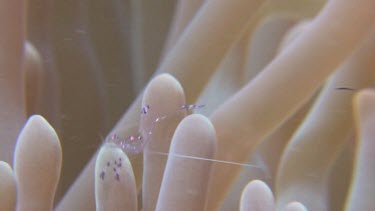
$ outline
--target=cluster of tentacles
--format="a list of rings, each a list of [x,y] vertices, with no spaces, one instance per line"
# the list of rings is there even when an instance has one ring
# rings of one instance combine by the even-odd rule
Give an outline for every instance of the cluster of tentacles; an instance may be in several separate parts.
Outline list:
[[[101,44],[99,35],[94,32],[102,17],[98,5],[88,1],[33,1],[16,0],[0,2],[0,161],[0,210],[100,210],[198,210],[257,210],[261,211],[282,210],[321,210],[372,210],[375,205],[374,167],[375,157],[375,92],[373,88],[375,77],[375,0],[232,0],[181,0],[177,2],[164,47],[154,54],[151,42],[158,32],[148,18],[154,13],[164,17],[164,10],[151,2],[111,0],[111,13],[119,23],[131,23],[115,33],[106,36],[129,38],[131,69],[121,72],[113,66],[107,70],[104,66],[114,61],[120,55],[109,53],[101,48],[112,43]],[[117,116],[125,104],[119,97],[136,89],[138,95],[121,118]],[[110,131],[105,129],[114,117],[120,119]],[[128,5],[131,18],[118,11]],[[82,151],[86,147],[94,147],[96,151]],[[31,13],[44,9],[46,13]],[[74,34],[58,29],[70,29]],[[104,138],[99,137],[105,132],[109,134]],[[71,180],[82,170],[76,180]],[[109,78],[117,83],[108,83]],[[78,6],[70,8],[69,3]]]

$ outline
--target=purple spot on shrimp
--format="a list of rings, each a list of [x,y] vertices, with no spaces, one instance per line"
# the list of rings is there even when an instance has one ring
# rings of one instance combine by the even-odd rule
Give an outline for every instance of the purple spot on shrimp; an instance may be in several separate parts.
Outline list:
[[[204,107],[205,105],[188,104],[185,104],[181,106],[181,109],[185,110],[189,110],[198,109]]]
[[[100,178],[103,180],[104,180],[105,172],[103,170],[100,174]]]
[[[148,105],[146,105],[142,107],[141,114],[147,114],[150,108],[150,106]]]
[[[120,179],[119,175],[120,174],[116,173],[115,178],[118,182]]]

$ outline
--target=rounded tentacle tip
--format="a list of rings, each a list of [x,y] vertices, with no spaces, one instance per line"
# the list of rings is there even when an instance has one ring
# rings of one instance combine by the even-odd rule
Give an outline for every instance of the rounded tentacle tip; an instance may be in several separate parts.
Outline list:
[[[45,118],[40,115],[31,115],[25,124],[18,137],[14,158],[15,164],[20,157],[24,153],[30,154],[33,151],[46,152],[54,154],[54,156],[57,160],[56,161],[62,163],[62,154],[61,145],[58,137],[54,129]]]
[[[1,161],[0,162],[0,210],[14,210],[16,205],[16,184],[14,176],[13,171],[9,164],[5,162]]]
[[[12,172],[12,169],[9,164],[3,161],[0,161],[0,168],[5,172]]]
[[[172,75],[168,73],[163,73],[158,75],[157,75],[150,81],[145,90],[143,98],[143,101],[147,101],[147,98],[158,94],[158,92],[167,92],[176,93],[173,95],[180,95],[184,96],[183,94],[184,92],[182,87],[179,81]]]
[[[136,210],[137,206],[137,193],[135,179],[131,164],[128,158],[122,149],[113,144],[104,144],[99,151],[95,167],[95,197],[97,210],[122,210],[126,209],[131,210]]]
[[[18,138],[15,151],[14,162],[15,177],[17,181],[18,201],[17,203],[21,210],[31,206],[31,209],[37,210],[52,209],[54,197],[60,177],[62,161],[62,152],[59,139],[53,127],[40,115],[32,115],[27,121]]]
[[[271,210],[269,211],[274,210],[275,207],[273,194],[270,188],[269,188],[267,184],[262,181],[258,180],[253,180],[246,185],[242,193],[241,198],[241,209],[242,211],[251,210],[262,210],[266,211]]]
[[[211,121],[206,117],[200,114],[193,114],[184,118],[178,126],[175,132],[173,139],[180,140],[186,140],[184,141],[178,141],[174,143],[182,146],[176,147],[171,147],[171,150],[177,149],[178,151],[183,150],[185,154],[188,150],[191,156],[196,156],[194,155],[202,156],[202,155],[199,149],[210,149],[214,151],[206,152],[208,157],[213,158],[216,152],[216,148],[217,143],[216,132],[214,127]],[[193,143],[196,142],[203,148],[197,148]],[[173,152],[178,154],[180,152]]]
[[[24,128],[22,130],[20,135],[25,132],[27,131],[28,132],[31,130],[36,130],[34,129],[43,130],[44,132],[48,132],[48,134],[55,136],[57,139],[57,135],[55,131],[51,125],[49,123],[43,116],[36,114],[30,116],[25,124]]]
[[[307,211],[307,209],[302,203],[295,201],[293,202],[291,202],[287,205],[286,206],[283,210],[284,211]]]

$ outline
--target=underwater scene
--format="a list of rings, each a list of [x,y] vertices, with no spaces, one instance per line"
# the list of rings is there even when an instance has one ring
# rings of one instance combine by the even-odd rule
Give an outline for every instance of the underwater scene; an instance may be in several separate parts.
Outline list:
[[[375,1],[369,0],[79,0],[3,0],[0,6],[0,211],[207,211],[373,211],[375,204]]]

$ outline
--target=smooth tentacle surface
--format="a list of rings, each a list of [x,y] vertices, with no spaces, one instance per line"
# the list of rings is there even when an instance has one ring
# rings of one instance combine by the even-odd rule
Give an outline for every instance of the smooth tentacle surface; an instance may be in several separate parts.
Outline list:
[[[130,161],[122,149],[115,145],[109,143],[102,146],[98,154],[95,169],[95,187],[96,209],[97,211],[118,210],[122,210],[137,211],[137,193],[134,175]]]
[[[363,1],[363,8],[356,8],[359,10],[353,10],[352,1],[338,1],[334,0],[329,2],[307,30],[291,44],[277,57],[253,80],[212,114],[211,119],[218,134],[218,160],[228,160],[241,163],[245,161],[256,144],[294,113],[315,91],[343,60],[347,58],[354,49],[371,30],[375,14],[370,11],[375,7],[375,3],[371,1]],[[210,202],[210,209],[215,209],[240,169],[234,170],[221,165],[215,165],[214,173],[223,177],[215,177],[212,187]],[[355,15],[357,19],[346,17],[349,11]],[[335,38],[335,43],[330,42]],[[354,29],[357,33],[352,33]]]
[[[0,210],[7,211],[11,211],[15,210],[16,204],[16,183],[14,174],[12,168],[6,162],[0,161],[0,179],[1,177],[0,184]]]
[[[375,2],[371,0],[354,1],[350,0],[204,0],[150,2],[146,0],[72,1],[44,0],[16,1],[0,3],[0,71],[0,161],[0,189],[0,210],[145,210],[285,210],[289,211],[322,210],[372,210],[373,181],[371,144],[374,90],[368,88],[374,85],[374,38]],[[36,113],[44,116],[32,116],[19,135],[12,168],[13,145],[26,116]],[[90,157],[90,161],[70,189],[64,192]],[[64,154],[64,166],[61,171],[61,148],[56,133],[60,136]],[[115,126],[110,128],[125,110],[128,109]],[[54,208],[54,198],[58,201],[63,196],[62,200]],[[26,43],[24,27],[28,25]],[[169,37],[165,37],[170,23]],[[53,125],[54,130],[44,118]]]
[[[327,204],[326,180],[328,175],[328,171],[337,157],[343,146],[350,135],[353,125],[351,102],[353,95],[353,91],[342,91],[335,89],[338,87],[355,87],[359,89],[373,85],[375,76],[373,69],[374,65],[374,57],[372,52],[375,50],[374,36],[372,34],[353,54],[331,77],[323,89],[318,99],[313,108],[291,140],[284,152],[279,169],[277,181],[278,207],[282,207],[291,200],[296,200],[302,202],[308,209],[317,210],[328,210]],[[308,187],[312,191],[300,193],[300,189]],[[319,203],[323,207],[316,207]],[[318,158],[315,156],[319,154]]]
[[[186,111],[181,108],[185,105],[184,92],[178,81],[168,74],[162,74],[152,80],[147,87],[144,93],[142,105],[143,111],[141,117],[140,130],[143,137],[147,142],[144,150],[143,159],[143,172],[142,191],[143,211],[151,211],[155,209],[159,194],[161,184],[167,159],[165,155],[154,154],[153,151],[164,153],[169,153],[170,144],[173,134],[178,124],[185,116]]]
[[[179,124],[173,137],[167,163],[157,204],[156,210],[161,211],[186,210],[192,210],[201,211],[205,210],[208,187],[211,175],[211,171],[213,163],[210,159],[214,159],[216,150],[216,138],[214,128],[209,120],[203,116],[198,114],[194,114],[187,117]]]
[[[270,211],[275,210],[275,204],[273,195],[271,189],[264,182],[257,180],[256,180],[249,182],[249,184],[243,190],[240,203],[241,203],[240,208],[241,211]]]
[[[53,210],[54,198],[61,171],[62,159],[62,154],[59,140],[55,131],[43,117],[36,115],[29,118],[18,138],[16,148],[14,162],[14,170],[17,183],[17,211],[24,211],[28,210],[32,211],[46,211]]]
[[[0,148],[0,159],[12,165],[12,163],[15,141],[19,133],[26,118],[24,110],[24,74],[22,70],[23,57],[25,37],[25,29],[26,25],[25,20],[25,14],[26,8],[24,0],[15,0],[13,1],[2,1],[0,4],[0,70],[0,107],[2,110],[0,113],[0,139],[2,144]]]
[[[350,211],[358,210],[369,211],[373,209],[373,196],[375,193],[375,187],[373,181],[375,175],[374,162],[375,158],[374,154],[375,120],[375,92],[371,89],[361,91],[357,94],[354,100],[355,117],[358,141],[357,142],[358,146],[357,147],[356,156],[355,171],[352,182],[350,195],[348,197],[346,206],[346,210]]]

